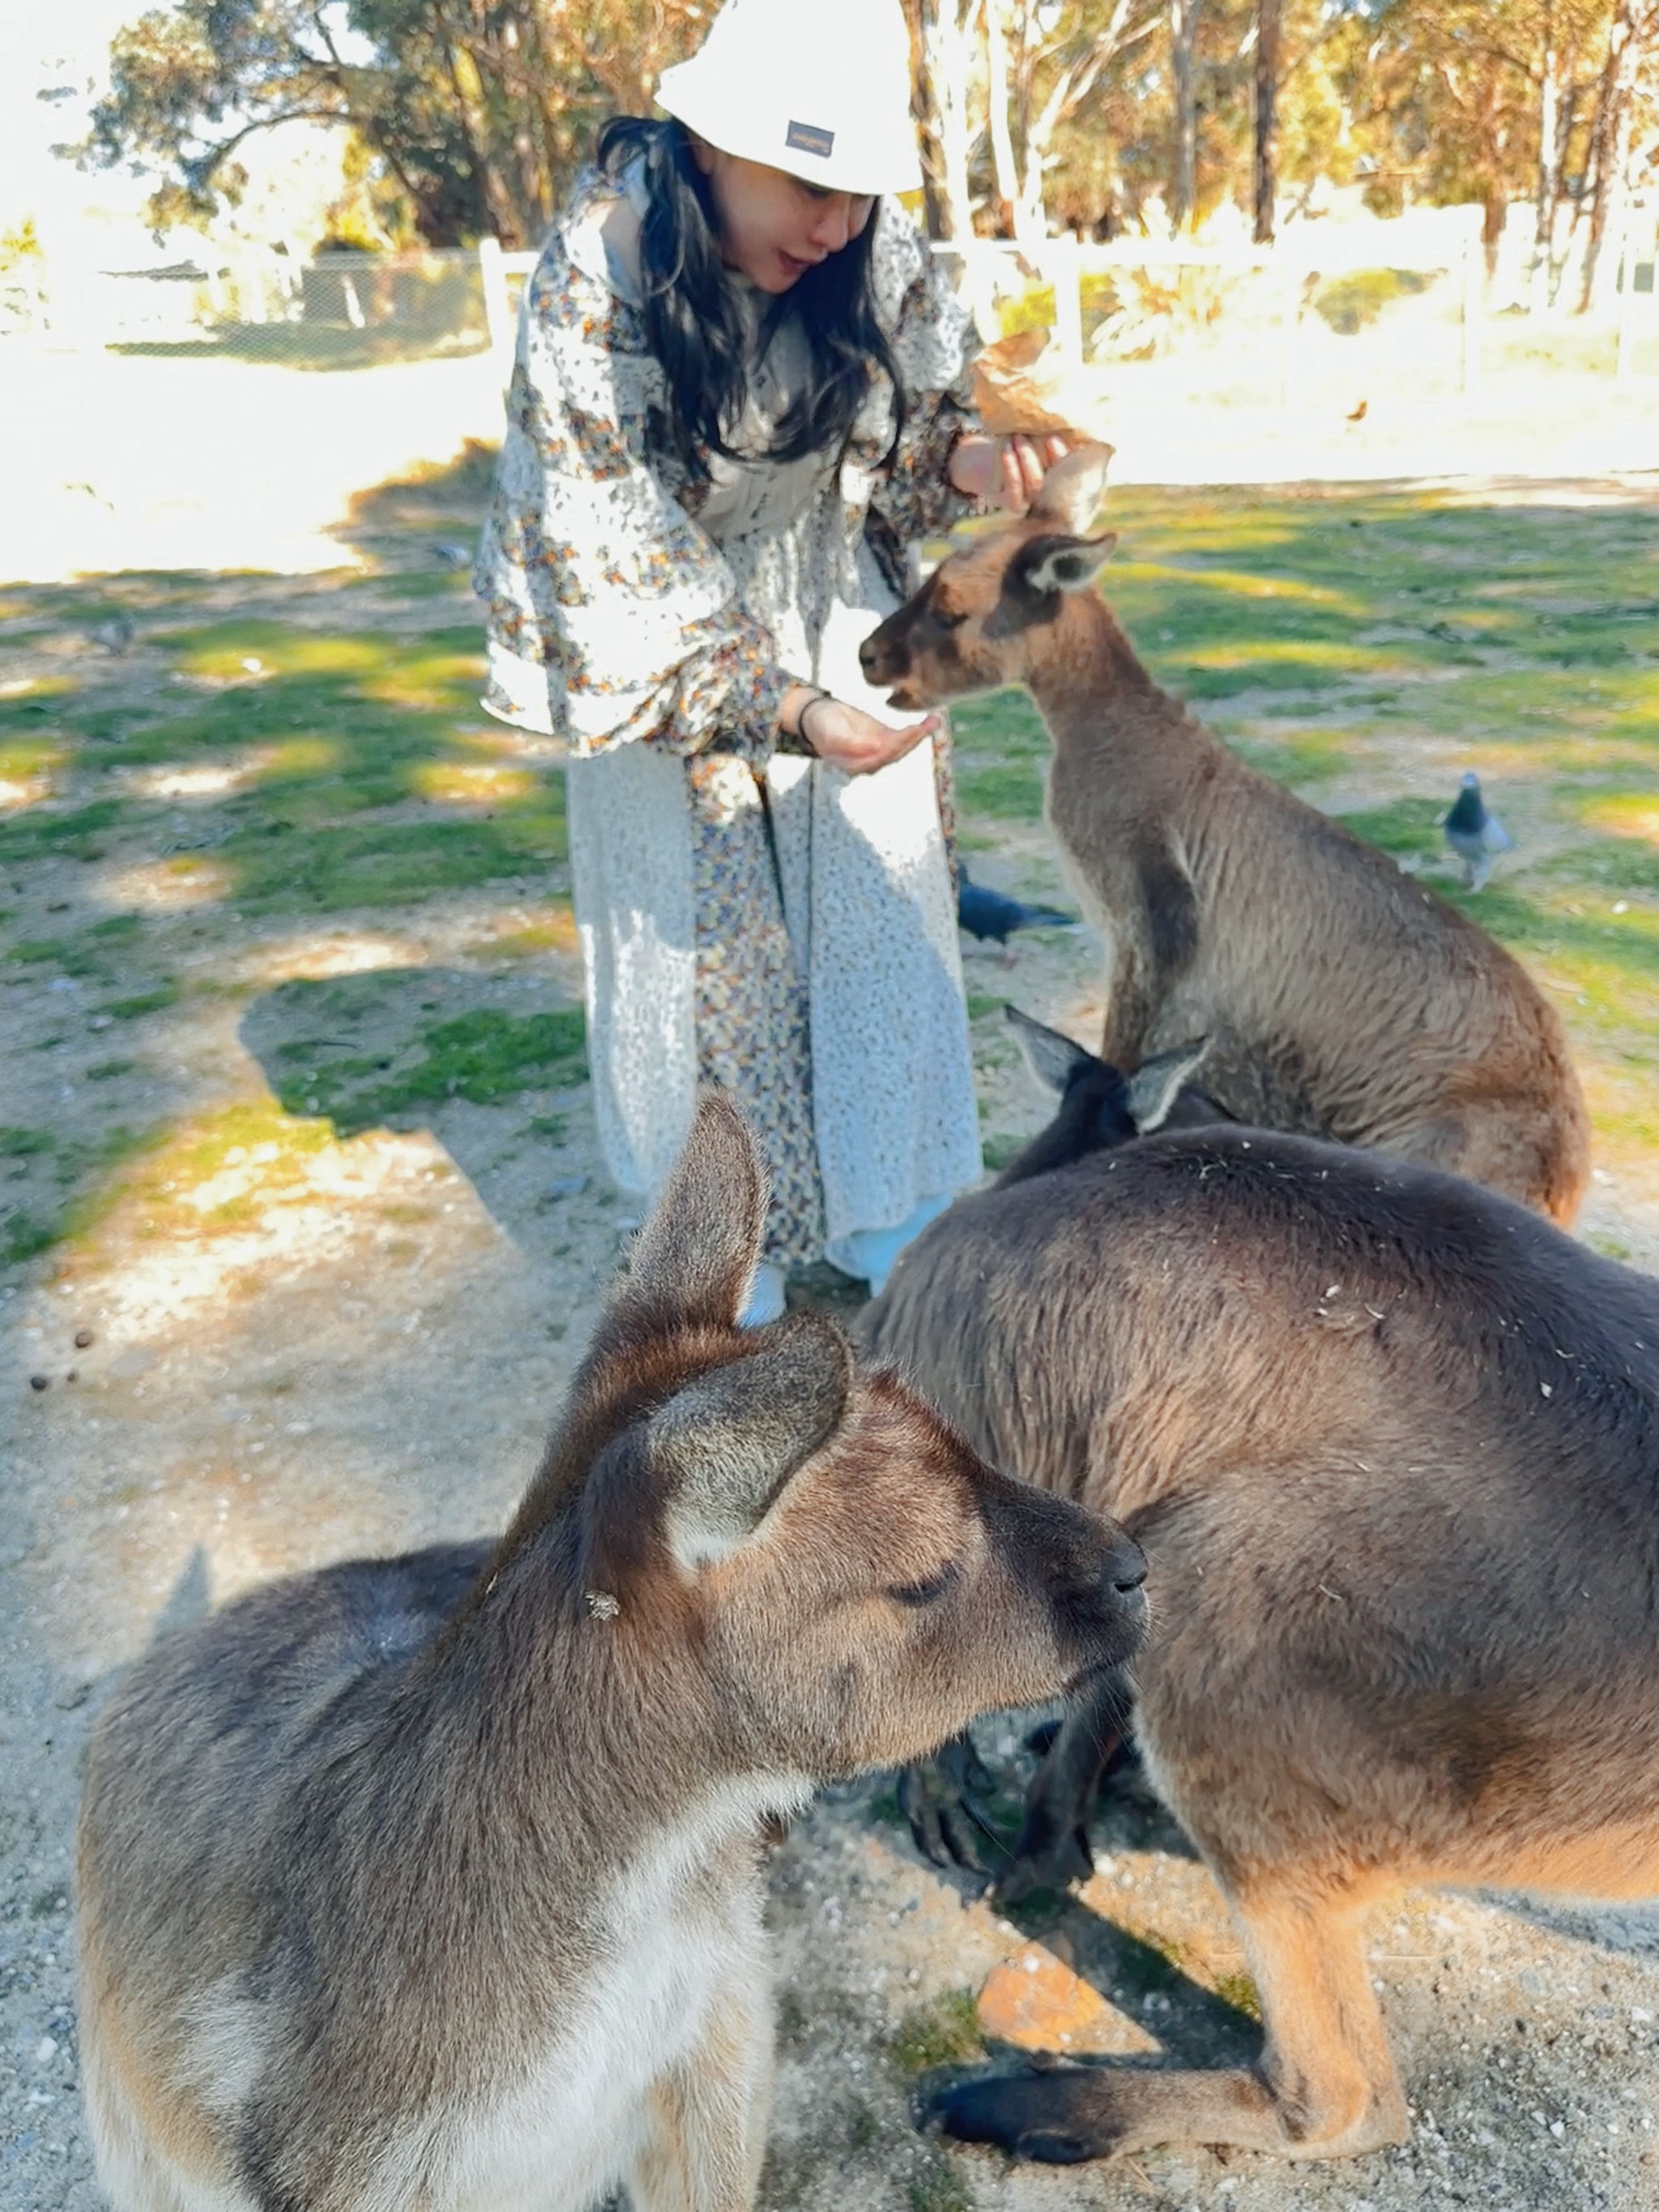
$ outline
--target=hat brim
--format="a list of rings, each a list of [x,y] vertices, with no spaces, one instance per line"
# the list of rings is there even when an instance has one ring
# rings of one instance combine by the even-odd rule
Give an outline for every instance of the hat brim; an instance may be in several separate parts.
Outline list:
[[[696,82],[677,82],[691,65],[681,64],[663,72],[655,94],[659,106],[720,151],[769,167],[825,189],[866,198],[920,191],[923,174],[915,146],[873,145],[846,131],[825,132],[808,122],[776,123],[738,112]],[[791,145],[791,135],[799,132],[802,142]],[[827,137],[829,151],[817,150]]]

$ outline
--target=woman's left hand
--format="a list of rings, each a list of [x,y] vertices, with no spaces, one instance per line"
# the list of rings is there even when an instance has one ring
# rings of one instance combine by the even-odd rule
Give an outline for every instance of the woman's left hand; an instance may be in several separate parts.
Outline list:
[[[949,479],[956,489],[1017,515],[1027,512],[1049,469],[1081,441],[1067,435],[990,437],[979,433],[962,436],[952,450],[948,468]]]

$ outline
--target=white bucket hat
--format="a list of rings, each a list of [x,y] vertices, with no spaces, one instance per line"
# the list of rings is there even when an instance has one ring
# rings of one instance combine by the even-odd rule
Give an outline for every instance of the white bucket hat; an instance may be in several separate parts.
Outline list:
[[[824,186],[864,197],[919,189],[921,177],[911,111],[909,39],[899,0],[727,0],[696,56],[662,72],[656,95],[660,106],[715,147]]]

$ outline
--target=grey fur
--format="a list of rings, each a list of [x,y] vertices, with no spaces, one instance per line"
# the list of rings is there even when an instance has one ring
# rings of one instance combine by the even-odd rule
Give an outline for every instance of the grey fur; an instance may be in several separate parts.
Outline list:
[[[1086,1513],[999,1476],[891,1376],[857,1372],[832,1327],[815,1319],[746,1333],[734,1325],[764,1226],[764,1173],[736,1109],[712,1097],[604,1316],[539,1471],[501,1541],[349,1563],[270,1585],[160,1643],[116,1688],[94,1732],[78,1839],[81,2025],[88,2108],[102,2185],[118,2212],[580,2212],[625,2183],[637,2212],[741,2212],[752,2202],[765,2140],[772,2045],[757,1840],[760,1816],[798,1806],[817,1780],[911,1757],[985,1705],[1045,1695],[1134,1650],[1144,1622],[1136,1547]],[[727,1540],[676,1556],[674,1516]],[[935,1603],[905,1594],[949,1565]]]

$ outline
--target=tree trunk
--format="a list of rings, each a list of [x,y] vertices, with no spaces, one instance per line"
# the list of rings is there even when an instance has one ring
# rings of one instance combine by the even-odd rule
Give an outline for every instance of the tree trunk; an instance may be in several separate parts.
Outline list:
[[[1543,45],[1539,97],[1539,141],[1534,259],[1530,287],[1532,312],[1541,313],[1551,304],[1553,291],[1553,252],[1554,219],[1559,187],[1559,116],[1560,97],[1559,64],[1553,9],[1546,9],[1543,27]]]
[[[1171,219],[1176,231],[1189,229],[1195,215],[1196,184],[1196,122],[1194,66],[1197,0],[1170,0],[1170,9],[1174,102],[1174,168],[1171,184]]]
[[[932,99],[939,161],[937,182],[942,235],[963,240],[974,234],[969,171],[975,134],[972,118],[974,33],[981,0],[937,0],[924,21],[924,53]]]
[[[1591,198],[1578,313],[1607,302],[1617,272],[1617,257],[1607,271],[1601,269],[1601,255],[1610,226],[1616,234],[1621,230],[1632,131],[1631,104],[1636,71],[1644,39],[1651,26],[1651,10],[1644,9],[1640,23],[1633,19],[1632,0],[1619,0],[1611,27],[1590,129],[1589,167],[1591,181]]]
[[[1275,233],[1276,191],[1276,102],[1281,21],[1281,0],[1256,0],[1256,47],[1255,64],[1254,216],[1253,238],[1255,244],[1272,244]]]
[[[1006,0],[986,0],[984,13],[987,61],[988,118],[1000,229],[1012,233],[1024,245],[1018,170],[1012,136],[1010,87],[1007,64]]]

